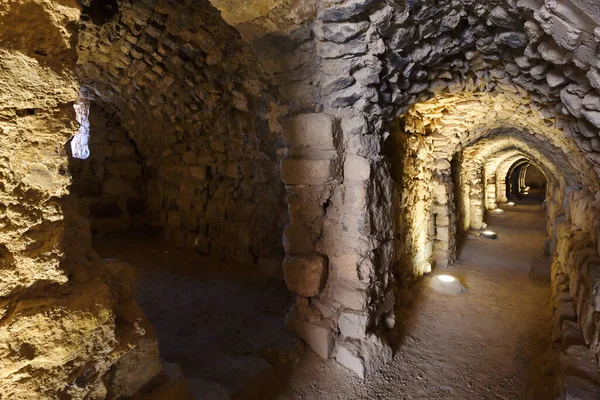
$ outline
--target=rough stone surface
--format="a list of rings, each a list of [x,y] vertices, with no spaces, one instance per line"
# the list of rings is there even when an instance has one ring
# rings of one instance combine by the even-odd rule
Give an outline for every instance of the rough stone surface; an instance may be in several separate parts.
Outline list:
[[[78,52],[78,69],[85,95],[117,119],[130,147],[135,149],[135,158],[143,163],[143,173],[134,183],[120,178],[120,186],[138,185],[134,192],[145,196],[145,224],[164,228],[166,238],[182,247],[192,248],[219,259],[252,266],[261,257],[282,257],[281,232],[287,223],[284,201],[284,189],[279,177],[280,150],[283,146],[281,121],[276,118],[287,109],[266,86],[264,75],[251,48],[241,40],[238,32],[222,20],[218,12],[206,1],[192,3],[152,2],[119,2],[118,14],[102,23],[87,18],[79,35]],[[125,211],[121,205],[120,225],[140,226],[140,215]],[[169,225],[167,216],[178,212],[182,222],[180,226]],[[120,147],[115,143],[107,143],[103,148],[105,155],[114,154]],[[95,145],[92,149],[92,160],[104,158]],[[92,140],[99,144],[100,138],[94,138],[94,131],[100,129],[92,120]],[[255,8],[245,7],[233,13],[238,16]],[[123,193],[118,202],[122,203],[133,193]]]
[[[283,268],[285,281],[289,289],[293,292],[304,297],[312,297],[318,294],[323,290],[328,274],[327,262],[323,255],[316,254],[294,255],[296,256],[288,255],[283,262]]]
[[[140,342],[152,336],[143,327],[147,322],[134,301],[128,268],[116,262],[102,262],[91,248],[89,223],[77,214],[74,199],[67,197],[70,179],[65,144],[78,131],[73,105],[79,95],[79,86],[76,78],[73,27],[79,23],[80,9],[75,1],[38,1],[8,2],[0,3],[0,66],[0,83],[3,87],[0,103],[1,156],[4,161],[0,169],[2,222],[1,242],[0,311],[0,392],[2,397],[14,399],[102,398],[109,392],[119,396],[122,387],[112,379],[118,361],[132,352],[142,358],[157,359],[156,341]],[[147,374],[140,373],[139,365],[132,365],[129,372],[140,375],[135,385],[142,386],[160,367]],[[137,387],[126,385],[129,393]]]
[[[133,227],[139,214],[179,246],[245,265],[285,256],[284,273],[288,286],[300,296],[292,311],[295,331],[323,357],[334,357],[362,377],[382,364],[390,349],[366,332],[383,330],[382,316],[392,311],[395,290],[432,270],[454,262],[458,236],[487,226],[486,213],[525,187],[527,171],[538,168],[547,180],[548,235],[555,258],[553,277],[561,273],[569,278],[556,292],[568,290],[572,300],[557,301],[560,332],[567,322],[579,323],[586,346],[598,355],[593,288],[573,247],[582,243],[597,243],[595,195],[600,188],[600,113],[597,75],[599,34],[597,9],[590,0],[469,2],[340,0],[290,2],[277,0],[176,2],[162,0],[118,3],[118,10],[96,14],[87,1],[77,44],[77,68],[83,96],[105,112],[107,137],[91,137],[92,160],[71,166],[74,177],[98,186],[98,196],[76,191],[83,214],[90,217],[95,230]],[[104,274],[89,246],[62,246],[87,236],[89,226],[65,221],[70,207],[56,201],[66,195],[70,179],[63,146],[76,130],[71,104],[79,96],[70,26],[80,19],[75,2],[40,1],[3,3],[0,59],[2,152],[6,161],[0,171],[3,184],[2,273],[3,325],[27,320],[13,315],[34,290],[44,298],[76,299],[84,283],[101,299],[90,326],[109,326],[84,347],[66,368],[64,360],[49,368],[43,379],[0,385],[50,397],[62,395],[80,398],[94,390],[101,394],[100,380],[121,355],[113,334],[119,319]],[[33,351],[26,345],[8,368],[19,371]],[[81,369],[90,385],[58,386]],[[143,213],[134,214],[136,193],[146,196]],[[368,316],[369,323],[349,323],[348,315]],[[70,343],[80,343],[75,330],[67,329]],[[507,185],[506,176],[517,177]]]

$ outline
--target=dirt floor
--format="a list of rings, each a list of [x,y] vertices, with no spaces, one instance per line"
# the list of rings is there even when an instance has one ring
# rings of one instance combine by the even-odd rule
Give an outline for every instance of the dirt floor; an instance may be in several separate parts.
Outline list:
[[[139,274],[138,301],[157,333],[162,359],[180,365],[197,400],[225,400],[238,393],[252,380],[278,382],[283,380],[277,377],[296,359],[302,348],[299,341],[286,331],[282,322],[293,298],[283,282],[266,278],[251,269],[216,263],[191,251],[177,249],[156,235],[145,233],[129,233],[95,238],[94,248],[102,258],[116,258],[134,266]],[[267,395],[278,390],[270,385],[259,390]]]
[[[527,399],[543,400],[555,398],[551,356],[547,354],[548,362],[544,362],[545,354],[550,347],[551,319],[549,276],[550,259],[543,256],[544,216],[540,206],[530,200],[523,200],[503,214],[489,216],[490,228],[498,233],[498,239],[466,240],[457,265],[447,269],[436,270],[431,274],[448,273],[459,278],[468,291],[457,296],[441,295],[430,290],[428,284],[431,278],[425,279],[413,289],[415,300],[411,308],[397,317],[399,333],[403,339],[394,360],[381,371],[362,381],[354,377],[343,368],[331,361],[323,361],[313,354],[303,357],[288,380],[287,387],[277,398],[281,400],[318,399],[500,399],[508,400]],[[545,368],[547,374],[539,374]]]
[[[457,265],[447,269],[436,270],[431,274],[448,273],[459,278],[468,291],[456,296],[436,294],[429,287],[430,276],[413,287],[414,302],[409,310],[400,310],[396,320],[400,347],[393,360],[381,371],[362,381],[334,361],[324,361],[309,351],[297,357],[298,342],[285,331],[282,321],[292,299],[281,282],[258,276],[255,271],[234,269],[230,266],[216,264],[191,253],[179,251],[157,238],[131,235],[96,240],[95,247],[103,257],[115,257],[136,266],[140,274],[140,304],[157,331],[163,359],[181,365],[198,399],[217,400],[231,398],[244,400],[391,399],[529,399],[542,400],[555,398],[551,357],[546,351],[550,348],[551,322],[549,275],[550,258],[542,256],[545,218],[540,204],[525,198],[501,215],[491,215],[489,228],[498,233],[498,239],[465,240]]]

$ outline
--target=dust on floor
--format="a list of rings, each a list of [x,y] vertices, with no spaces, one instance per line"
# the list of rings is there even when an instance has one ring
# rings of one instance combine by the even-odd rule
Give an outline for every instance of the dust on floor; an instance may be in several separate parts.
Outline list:
[[[456,276],[468,288],[468,292],[455,296],[442,295],[432,292],[428,286],[430,278],[425,279],[413,288],[414,301],[409,310],[400,310],[397,318],[398,334],[401,338],[400,347],[392,362],[380,371],[362,381],[331,360],[324,361],[309,353],[303,357],[290,377],[286,389],[276,398],[280,400],[353,399],[502,399],[506,400],[529,399],[542,400],[555,398],[552,355],[546,352],[550,349],[551,331],[551,315],[549,277],[550,258],[541,255],[545,237],[543,212],[539,206],[523,201],[514,208],[507,208],[506,214],[490,217],[490,228],[499,233],[496,240],[469,240],[465,242],[458,264],[448,269],[435,270],[432,275],[446,273]]]
[[[156,235],[140,232],[94,238],[94,248],[102,258],[116,258],[134,266],[138,274],[138,303],[156,330],[162,359],[180,365],[196,399],[207,400],[223,400],[242,391],[247,382],[267,375],[272,382],[280,381],[277,377],[285,371],[298,352],[298,341],[284,327],[284,315],[288,311],[292,297],[282,281],[270,279],[257,273],[254,269],[219,263],[186,250],[177,249]],[[279,389],[271,384],[268,388],[256,388],[256,392],[262,391],[268,393]]]

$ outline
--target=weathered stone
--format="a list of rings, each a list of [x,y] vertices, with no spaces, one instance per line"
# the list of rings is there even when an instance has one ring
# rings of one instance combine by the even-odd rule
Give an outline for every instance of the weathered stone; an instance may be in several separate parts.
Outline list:
[[[303,297],[311,297],[317,295],[323,290],[328,274],[328,268],[326,259],[323,256],[316,253],[311,253],[302,255],[287,255],[284,260],[283,267],[284,277],[286,284],[291,291]]]
[[[356,85],[347,88],[333,93],[326,98],[330,106],[337,108],[342,108],[351,106],[357,102],[358,100],[362,98],[363,93],[365,90],[362,86]]]
[[[321,26],[321,30],[323,38],[330,41],[338,43],[344,43],[364,32],[368,29],[369,23],[365,21],[361,22],[355,23],[326,23]]]
[[[340,5],[334,5],[326,8],[319,13],[319,18],[324,21],[343,21],[348,20],[367,11],[371,5],[375,4],[375,0],[349,0]]]
[[[567,51],[559,47],[555,42],[551,41],[544,41],[539,45],[537,49],[543,59],[552,63],[556,65],[563,65],[568,62],[570,58]]]
[[[600,385],[578,377],[569,375],[569,376],[564,377],[562,386],[561,387],[561,392],[563,392],[566,400],[578,400],[597,399],[600,395]]]
[[[583,109],[585,110],[581,110],[581,115],[588,121],[597,128],[600,128],[600,111],[594,110],[587,110]]]
[[[512,48],[519,48],[527,46],[528,41],[527,37],[524,33],[520,32],[504,32],[499,34],[496,38],[498,42],[506,45]]]
[[[525,31],[528,37],[529,41],[533,43],[537,43],[544,35],[545,33],[544,31],[536,22],[532,21],[526,21],[524,25]]]
[[[330,327],[318,325],[297,319],[295,315],[289,312],[286,316],[286,323],[288,328],[308,344],[317,355],[324,359],[328,359],[330,354],[331,341],[333,340]]]
[[[318,150],[334,150],[333,137],[333,118],[325,114],[302,114],[287,120],[284,125],[284,137],[291,143],[292,147],[303,148],[308,148]]]
[[[552,70],[547,73],[546,78],[546,79],[548,83],[551,88],[556,88],[568,82],[567,78],[559,71],[557,70]]]
[[[598,368],[594,353],[588,348],[584,346],[571,346],[559,355],[559,359],[561,374],[568,376],[576,376],[580,378],[588,380],[597,384],[600,384],[600,376],[598,372]]]
[[[516,21],[513,16],[508,13],[503,7],[497,6],[490,12],[489,16],[489,20],[491,23],[501,27],[510,29],[516,27]]]
[[[322,58],[338,58],[350,55],[358,55],[366,53],[368,48],[365,38],[360,37],[344,43],[324,42],[320,42],[317,47],[318,53]]]
[[[370,166],[369,161],[361,157],[355,156],[348,156],[345,161],[344,166],[344,175],[346,180],[353,181],[361,181],[368,180],[370,176],[371,170]]]
[[[329,160],[306,160],[288,159],[281,162],[281,175],[284,183],[290,185],[324,185],[332,178],[331,161]]]
[[[341,343],[338,347],[336,357],[336,361],[357,374],[360,378],[364,378],[380,368],[392,359],[392,350],[387,344],[377,337],[372,334],[366,341],[356,342],[351,340],[347,340]]]
[[[593,67],[587,72],[587,76],[590,82],[590,85],[595,88],[595,89],[600,90],[600,69]]]
[[[569,85],[562,90],[561,91],[560,96],[564,106],[568,109],[571,114],[576,117],[581,117],[581,113],[582,105],[584,94],[579,91],[579,85]]]
[[[308,253],[314,251],[314,246],[310,236],[310,232],[308,230],[298,223],[291,223],[285,230],[283,234],[283,244],[285,252],[289,254],[295,254]]]
[[[367,327],[369,323],[369,317],[368,313],[355,313],[345,312],[340,315],[338,322],[339,329],[342,335],[349,338],[364,338],[366,334]]]

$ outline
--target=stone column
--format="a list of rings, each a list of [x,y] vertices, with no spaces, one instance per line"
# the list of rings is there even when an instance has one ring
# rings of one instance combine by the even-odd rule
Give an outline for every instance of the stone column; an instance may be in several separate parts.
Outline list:
[[[481,176],[481,172],[474,172],[474,175],[470,180],[470,218],[471,224],[470,228],[473,230],[481,230],[484,226],[484,188]]]
[[[497,208],[496,193],[496,173],[486,178],[485,193],[485,197],[486,197],[485,201],[487,210],[492,210]]]
[[[435,225],[435,240],[433,250],[433,259],[435,267],[446,267],[455,261],[455,254],[456,214],[453,187],[450,168],[437,171],[438,182],[434,189],[435,199],[434,205]]]

